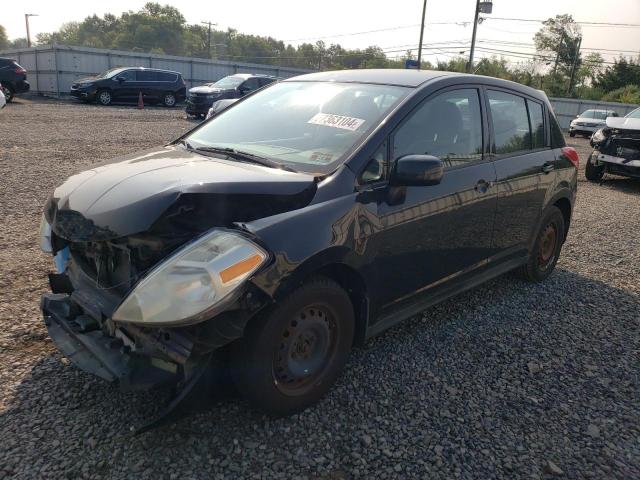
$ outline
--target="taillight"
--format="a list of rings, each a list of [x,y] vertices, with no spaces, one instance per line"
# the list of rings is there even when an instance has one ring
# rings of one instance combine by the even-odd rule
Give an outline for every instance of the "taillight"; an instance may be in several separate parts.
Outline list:
[[[15,70],[16,75],[17,74],[26,74],[27,72],[25,68],[20,67]]]
[[[577,152],[574,148],[570,147],[563,147],[561,150],[563,155],[570,160],[573,165],[574,165],[576,169],[579,167],[579,156]]]

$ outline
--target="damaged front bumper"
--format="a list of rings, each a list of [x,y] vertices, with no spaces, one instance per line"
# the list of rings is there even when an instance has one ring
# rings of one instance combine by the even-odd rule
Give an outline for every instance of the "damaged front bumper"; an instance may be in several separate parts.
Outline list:
[[[49,335],[59,350],[76,366],[82,370],[111,382],[117,383],[123,390],[145,390],[163,386],[176,384],[185,377],[185,365],[159,358],[136,354],[125,342],[125,333],[118,329],[115,336],[106,335],[101,329],[94,328],[95,322],[78,308],[67,294],[44,294],[41,300],[41,308]],[[183,354],[188,351],[188,345],[182,345]]]
[[[640,178],[640,159],[631,159],[609,155],[596,151],[595,151],[592,157],[596,166],[604,166],[606,172],[613,174],[636,178]]]

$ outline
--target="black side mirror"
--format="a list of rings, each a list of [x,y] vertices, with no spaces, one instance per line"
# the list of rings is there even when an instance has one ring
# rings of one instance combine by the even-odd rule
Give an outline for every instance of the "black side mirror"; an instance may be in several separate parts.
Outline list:
[[[119,83],[123,83],[126,80],[125,77],[121,76],[117,76],[116,79]]]
[[[436,185],[440,183],[443,176],[443,165],[440,159],[431,155],[422,155],[412,154],[401,157],[396,160],[394,168],[391,174],[390,183],[395,186],[400,186],[404,185],[409,186],[421,186]]]

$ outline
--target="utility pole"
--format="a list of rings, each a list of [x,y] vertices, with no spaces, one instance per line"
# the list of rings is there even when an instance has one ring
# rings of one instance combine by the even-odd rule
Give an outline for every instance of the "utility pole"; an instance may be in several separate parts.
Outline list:
[[[581,45],[582,40],[582,36],[579,36],[577,42],[576,49],[575,49],[573,62],[567,95],[570,95],[573,89],[573,85],[578,62]]]
[[[210,60],[211,56],[211,27],[213,26],[217,26],[217,24],[210,21],[203,21],[200,23],[208,25],[207,47],[208,53],[208,57]]]
[[[419,45],[418,50],[418,56],[417,60],[418,64],[418,69],[421,69],[422,52],[423,40],[425,22],[425,18],[426,10],[427,0],[424,0],[423,4],[422,17],[420,33]]]
[[[476,39],[478,20],[479,15],[480,11],[480,0],[476,0],[476,8],[474,18],[473,26],[472,41],[471,43],[469,59],[467,71],[470,73],[473,71],[473,65],[475,45]]]
[[[26,32],[27,40],[27,44],[28,48],[31,48],[30,27],[29,29],[29,17],[35,16],[39,16],[36,14],[25,14]]]
[[[553,74],[555,75],[556,72],[559,59],[560,52],[562,47],[562,44],[564,40],[565,32],[564,28],[563,28],[559,45],[558,46],[556,57],[554,65]]]

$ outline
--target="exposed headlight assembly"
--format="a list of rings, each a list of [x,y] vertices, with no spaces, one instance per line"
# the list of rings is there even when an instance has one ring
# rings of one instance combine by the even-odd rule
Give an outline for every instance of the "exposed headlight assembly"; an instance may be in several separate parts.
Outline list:
[[[52,253],[53,251],[51,240],[52,230],[43,213],[41,220],[39,230],[39,244],[42,251],[46,253]]]
[[[182,324],[205,320],[220,303],[229,298],[238,287],[267,261],[269,255],[263,249],[242,235],[222,230],[214,230],[194,242],[184,247],[164,261],[140,281],[115,311],[112,318],[117,321],[155,325]]]
[[[598,130],[592,135],[591,141],[595,143],[599,143],[603,141],[607,138],[609,132],[607,128],[602,128]]]

